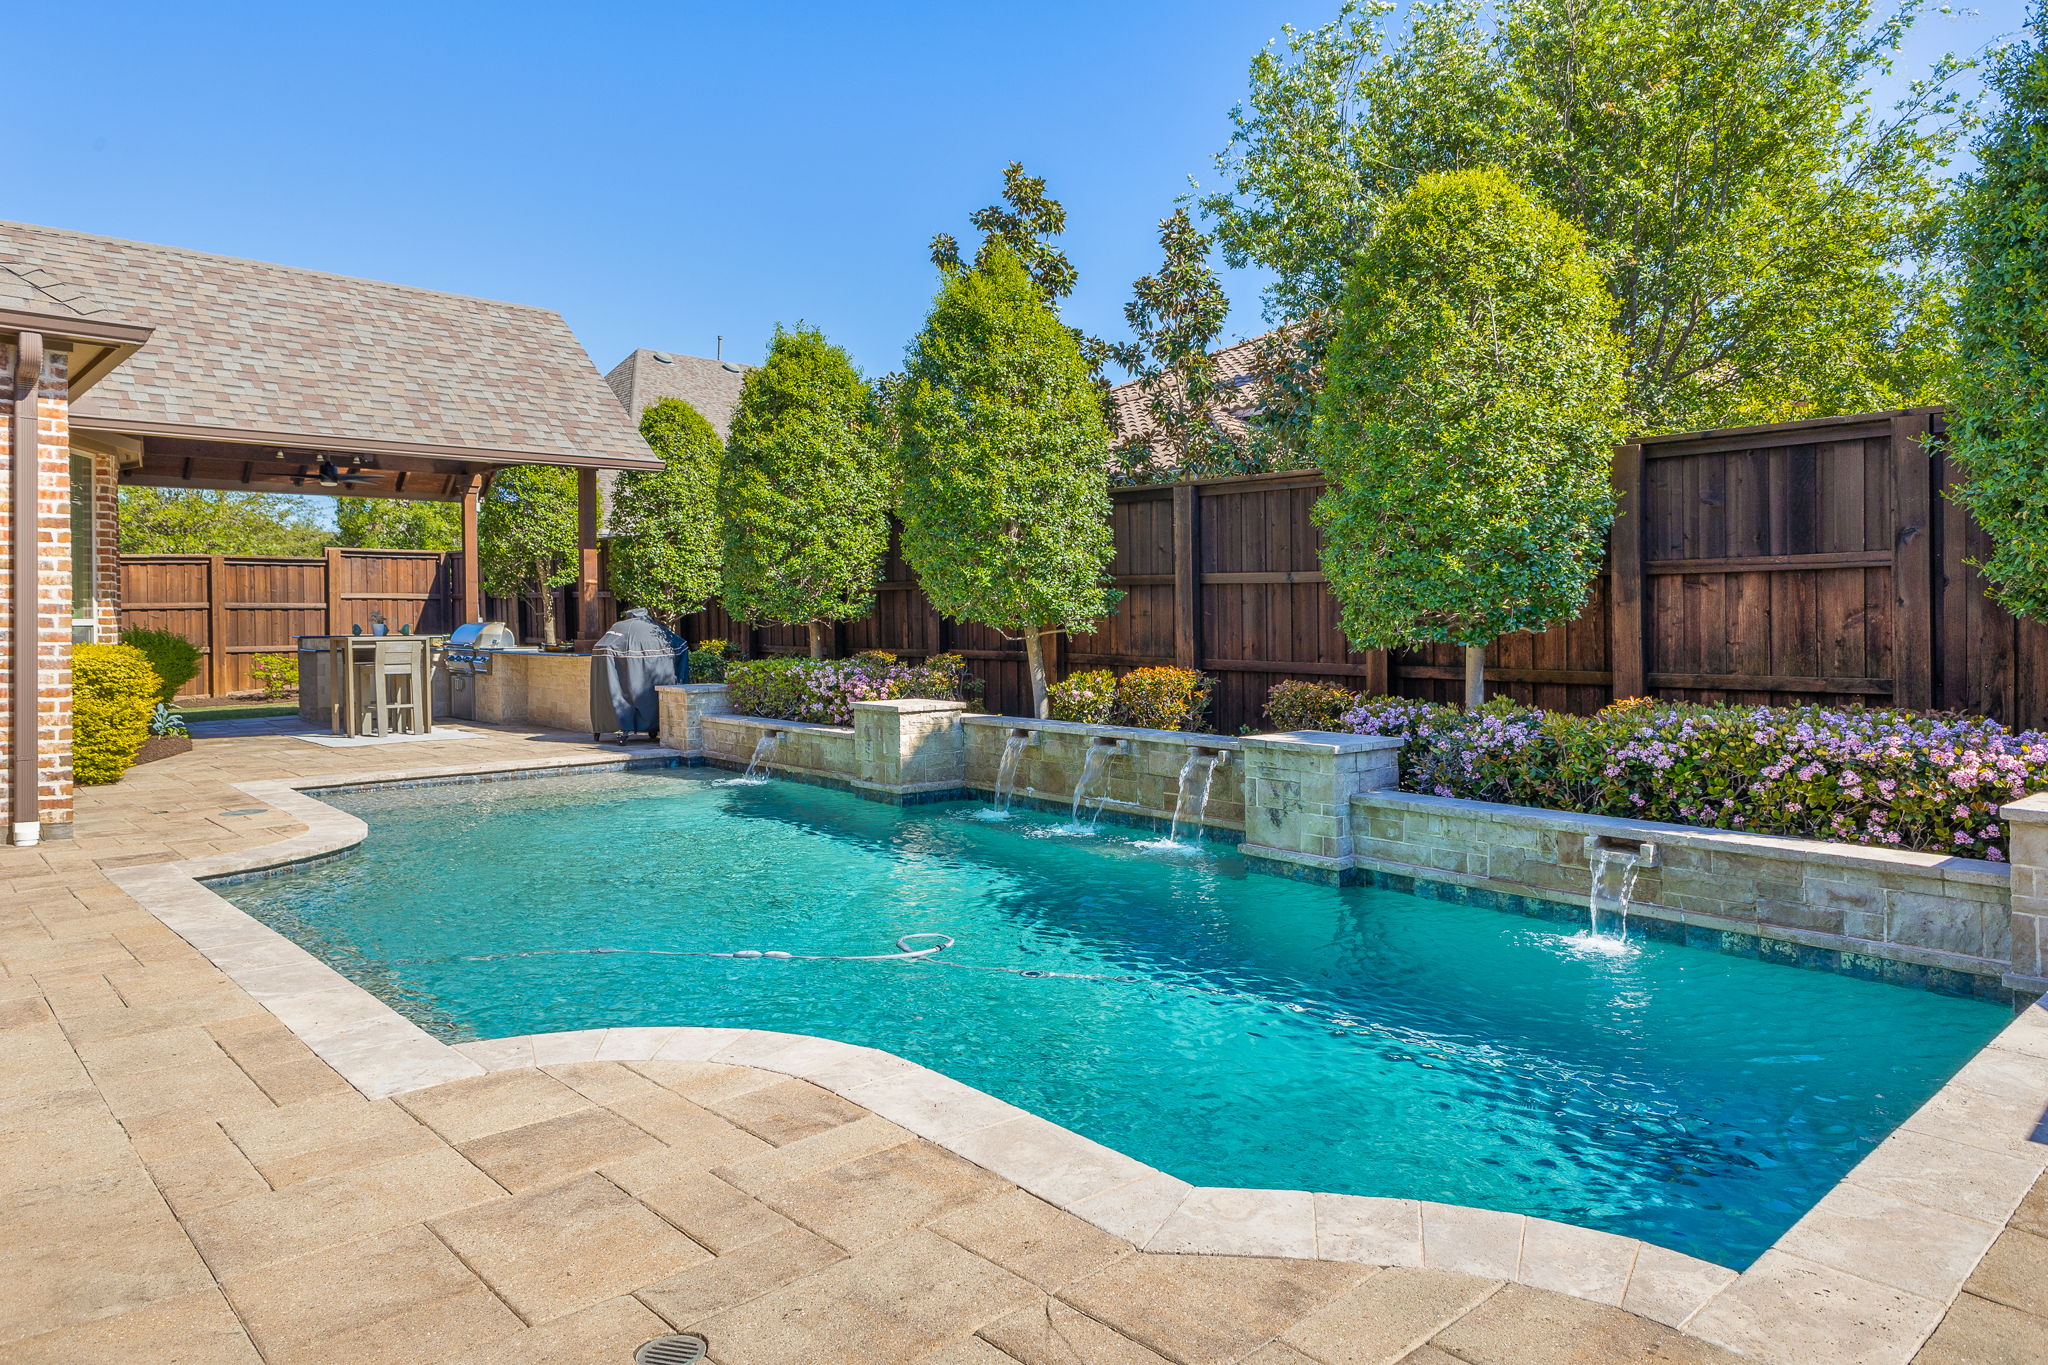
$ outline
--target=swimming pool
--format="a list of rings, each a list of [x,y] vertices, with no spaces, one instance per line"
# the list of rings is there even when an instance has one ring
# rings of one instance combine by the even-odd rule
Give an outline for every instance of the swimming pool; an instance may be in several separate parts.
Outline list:
[[[1148,833],[1106,825],[1087,835],[1062,833],[1062,817],[1024,813],[993,822],[976,802],[898,808],[791,781],[744,784],[715,769],[649,769],[328,796],[370,825],[360,850],[312,867],[224,888],[225,894],[446,1040],[626,1025],[731,1025],[816,1034],[895,1051],[1195,1183],[1411,1197],[1530,1213],[1634,1236],[1740,1269],[2011,1019],[1999,1006],[1646,940],[1625,955],[1589,951],[1574,927],[1375,888],[1329,888],[1251,872],[1225,844],[1173,852]],[[848,955],[888,953],[912,933],[946,933],[958,943],[923,964],[592,953],[587,948]]]

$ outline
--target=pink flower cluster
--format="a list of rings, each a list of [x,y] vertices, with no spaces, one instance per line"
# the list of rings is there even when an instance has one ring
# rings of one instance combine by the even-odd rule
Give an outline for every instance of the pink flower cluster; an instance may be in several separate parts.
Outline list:
[[[1612,707],[1589,718],[1495,703],[1474,714],[1421,702],[1374,698],[1344,714],[1344,729],[1403,737],[1403,788],[1435,794],[1855,843],[1902,847],[1997,860],[2004,856],[2000,805],[2048,786],[2048,734],[2010,732],[1994,721],[1976,717],[1879,711],[1647,704]]]

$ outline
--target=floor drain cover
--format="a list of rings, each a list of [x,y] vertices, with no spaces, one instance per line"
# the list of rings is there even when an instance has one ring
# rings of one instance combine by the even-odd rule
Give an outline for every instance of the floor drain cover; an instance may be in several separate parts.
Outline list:
[[[636,1350],[634,1358],[636,1365],[692,1365],[705,1357],[707,1345],[703,1338],[692,1334],[672,1334],[655,1338],[644,1343]]]
[[[225,816],[247,816],[256,814],[267,813],[268,808],[259,807],[230,810],[221,813]]]

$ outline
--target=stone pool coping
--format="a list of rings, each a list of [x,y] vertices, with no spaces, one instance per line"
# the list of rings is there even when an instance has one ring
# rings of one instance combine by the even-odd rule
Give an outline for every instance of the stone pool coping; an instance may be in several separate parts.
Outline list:
[[[2048,1159],[2048,1008],[2035,1001],[1741,1274],[1637,1239],[1518,1214],[1422,1201],[1289,1191],[1196,1187],[893,1053],[805,1035],[730,1028],[609,1028],[446,1045],[203,883],[313,862],[354,848],[368,833],[364,822],[306,793],[391,785],[456,783],[674,763],[673,753],[641,751],[234,784],[237,789],[306,824],[305,833],[253,848],[166,863],[106,869],[106,876],[208,958],[364,1095],[375,1099],[500,1070],[594,1060],[706,1060],[803,1077],[987,1169],[1146,1251],[1325,1259],[1433,1269],[1505,1279],[1622,1308],[1746,1355],[1789,1362],[1908,1361],[1929,1337]]]

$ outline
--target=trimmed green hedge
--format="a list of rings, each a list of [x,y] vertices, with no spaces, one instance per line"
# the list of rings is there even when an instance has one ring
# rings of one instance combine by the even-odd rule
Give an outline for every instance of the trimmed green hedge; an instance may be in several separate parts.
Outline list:
[[[119,781],[149,736],[149,722],[164,685],[143,650],[128,644],[85,644],[73,649],[73,776],[79,785],[101,785]]]

